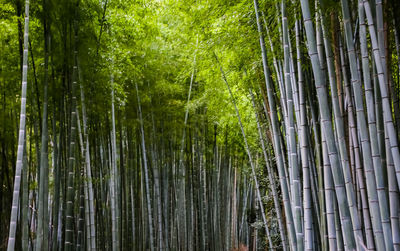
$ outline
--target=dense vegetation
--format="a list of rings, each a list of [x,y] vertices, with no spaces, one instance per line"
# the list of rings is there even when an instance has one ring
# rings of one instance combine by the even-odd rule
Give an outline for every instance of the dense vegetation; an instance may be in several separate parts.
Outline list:
[[[400,184],[400,157],[398,144],[400,137],[400,4],[397,0],[294,0],[220,0],[216,1],[140,0],[38,0],[0,0],[0,183],[0,250],[239,250],[400,250],[399,194]]]

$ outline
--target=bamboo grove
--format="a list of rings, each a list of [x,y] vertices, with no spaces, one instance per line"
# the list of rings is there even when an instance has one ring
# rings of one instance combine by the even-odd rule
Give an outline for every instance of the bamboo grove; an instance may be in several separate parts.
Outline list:
[[[299,250],[400,250],[399,194],[400,184],[400,3],[396,0],[220,0],[216,1],[142,0],[0,0],[0,122],[0,250]]]

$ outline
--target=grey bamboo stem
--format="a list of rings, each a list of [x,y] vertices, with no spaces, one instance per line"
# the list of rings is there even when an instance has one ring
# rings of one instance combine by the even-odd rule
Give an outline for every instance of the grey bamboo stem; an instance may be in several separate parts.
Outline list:
[[[259,18],[258,8],[258,4],[257,0],[254,0],[254,4],[256,16],[258,30],[261,50],[263,65],[264,76],[267,89],[267,93],[270,110],[270,116],[273,134],[273,143],[277,161],[279,178],[282,191],[282,196],[286,218],[286,223],[289,235],[289,242],[291,247],[296,247],[296,237],[293,219],[292,209],[290,203],[288,184],[285,172],[284,162],[281,150],[281,134],[279,129],[277,112],[276,107],[274,96],[273,85],[270,78],[270,73],[267,62],[267,57],[264,40],[262,33],[262,27]]]
[[[359,229],[355,228],[353,234],[353,222],[357,223],[357,216],[354,212],[350,214],[349,205],[354,205],[353,201],[350,204],[346,197],[346,193],[345,182],[342,169],[340,164],[334,135],[332,125],[330,109],[329,109],[327,92],[325,84],[321,71],[315,39],[315,34],[311,18],[309,4],[308,0],[301,0],[301,5],[306,33],[308,49],[309,55],[311,59],[313,73],[315,78],[315,82],[321,117],[321,121],[323,128],[323,132],[325,136],[327,145],[327,149],[329,153],[329,158],[331,165],[332,171],[339,208],[344,235],[344,240],[346,245],[349,250],[355,250],[356,246],[356,238],[361,237],[362,236]]]
[[[13,251],[15,248],[16,235],[18,212],[19,204],[19,200],[21,181],[21,175],[23,167],[25,142],[26,109],[27,86],[28,66],[28,46],[29,24],[29,0],[25,0],[25,15],[24,38],[23,63],[22,76],[21,106],[20,107],[20,117],[18,139],[18,147],[16,164],[14,184],[12,200],[11,214],[10,219],[10,224],[7,248],[8,251]]]
[[[142,153],[144,168],[144,175],[146,192],[147,208],[148,226],[149,230],[150,250],[154,251],[154,237],[153,230],[152,213],[151,206],[150,191],[149,180],[148,169],[146,152],[146,148],[144,130],[142,114],[140,99],[137,83],[135,83],[138,105],[138,110],[140,122],[141,141],[142,147]]]

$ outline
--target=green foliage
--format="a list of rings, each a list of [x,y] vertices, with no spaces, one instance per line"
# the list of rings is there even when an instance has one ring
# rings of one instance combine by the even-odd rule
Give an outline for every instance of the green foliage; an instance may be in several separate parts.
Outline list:
[[[189,109],[189,126],[193,129],[206,120],[210,127],[217,126],[219,144],[237,145],[238,156],[246,156],[242,137],[233,105],[219,68],[223,68],[233,91],[252,151],[260,151],[253,108],[249,96],[249,87],[258,89],[259,84],[263,82],[262,69],[253,3],[245,0],[225,1],[179,1],[175,0],[157,1],[62,1],[46,0],[44,7],[42,2],[34,2],[31,8],[29,74],[27,114],[29,131],[34,135],[30,136],[28,144],[36,151],[34,141],[40,138],[33,128],[42,98],[44,70],[44,20],[48,24],[51,40],[50,44],[49,87],[49,115],[58,117],[62,107],[60,100],[70,98],[74,46],[78,50],[79,80],[85,94],[89,128],[100,126],[109,127],[111,100],[111,75],[113,75],[117,127],[138,128],[135,83],[139,86],[146,128],[151,128],[151,118],[146,113],[152,112],[157,121],[165,126],[165,134],[181,135],[185,109]],[[0,38],[1,44],[0,71],[0,83],[5,106],[12,114],[0,110],[0,116],[4,118],[2,138],[7,142],[15,141],[13,129],[17,120],[14,112],[18,110],[21,75],[19,59],[18,20],[23,21],[23,15],[17,16],[17,2],[2,0],[0,6]],[[275,14],[276,4],[261,0],[261,6],[265,13],[273,35],[278,25]],[[186,102],[193,69],[195,73],[191,100]],[[272,37],[274,45],[279,45],[279,37]],[[215,61],[214,53],[218,56],[220,64]],[[79,85],[76,93],[80,101]],[[73,35],[77,29],[77,42]],[[32,55],[35,63],[35,73],[33,67]],[[55,133],[50,127],[50,135]],[[196,54],[196,63],[192,62]]]

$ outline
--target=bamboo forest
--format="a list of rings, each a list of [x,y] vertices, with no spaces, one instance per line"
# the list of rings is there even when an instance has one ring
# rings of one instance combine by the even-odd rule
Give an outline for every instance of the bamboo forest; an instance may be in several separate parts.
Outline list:
[[[0,250],[46,251],[99,250],[245,251],[268,250],[298,251],[325,250],[355,250],[400,251],[400,0],[0,0]]]

